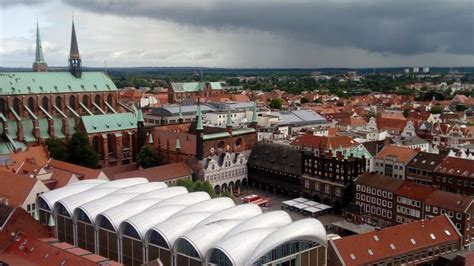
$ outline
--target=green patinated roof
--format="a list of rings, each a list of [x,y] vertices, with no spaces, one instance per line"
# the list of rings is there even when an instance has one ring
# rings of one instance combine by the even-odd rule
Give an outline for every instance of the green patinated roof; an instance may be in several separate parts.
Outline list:
[[[36,139],[33,134],[33,121],[30,119],[25,119],[21,121],[23,122],[23,124],[24,140],[27,142],[35,142],[36,140]]]
[[[48,131],[48,122],[47,118],[39,118],[38,121],[40,133],[41,138],[45,138],[45,139],[50,137]]]
[[[137,122],[135,116],[131,113],[118,113],[114,114],[97,115],[89,116],[82,116],[81,119],[86,131],[88,134],[93,133],[97,133],[133,129],[137,127]]]
[[[73,117],[69,117],[67,118],[68,120],[68,133],[71,135],[75,133],[76,133],[76,131],[75,118]]]
[[[231,136],[228,132],[218,132],[220,133],[205,134],[203,138],[205,140],[217,139],[222,138],[226,138]],[[238,136],[250,133],[254,133],[256,132],[255,129],[251,128],[243,128],[239,129],[235,129],[232,131],[232,136]]]
[[[0,75],[0,95],[40,94],[82,92],[93,92],[114,91],[118,90],[112,81],[109,76],[101,72],[83,72],[81,78],[76,78],[68,72],[2,72]]]
[[[176,92],[194,92],[201,91],[204,89],[206,82],[188,82],[184,83],[171,83],[172,89]],[[222,88],[221,84],[218,82],[209,82],[211,89],[216,90],[221,90]]]
[[[53,117],[54,123],[54,127],[55,137],[61,139],[65,138],[65,136],[63,132],[62,131],[62,121],[60,117]]]
[[[144,122],[143,114],[141,109],[142,108],[138,109],[136,117],[138,123],[139,122]]]

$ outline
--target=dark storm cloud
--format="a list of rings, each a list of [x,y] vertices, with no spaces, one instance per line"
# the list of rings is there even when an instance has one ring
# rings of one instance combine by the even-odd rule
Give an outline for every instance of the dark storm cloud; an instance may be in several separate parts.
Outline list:
[[[358,48],[372,52],[387,54],[411,55],[434,52],[474,55],[474,1],[402,0],[395,1],[377,0],[355,1],[340,0],[330,1],[271,1],[267,0],[255,1],[213,1],[209,0],[191,1],[146,1],[124,0],[119,1],[107,0],[88,1],[62,0],[73,6],[94,12],[127,16],[137,16],[169,21],[188,26],[194,26],[226,31],[240,29],[265,31],[285,37],[326,46]]]

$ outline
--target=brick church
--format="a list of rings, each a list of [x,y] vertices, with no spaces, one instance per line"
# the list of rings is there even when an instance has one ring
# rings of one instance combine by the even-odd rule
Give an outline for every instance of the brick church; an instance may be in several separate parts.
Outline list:
[[[139,146],[136,136],[139,124],[143,124],[143,118],[140,122],[141,111],[129,107],[118,101],[118,93],[115,85],[107,74],[102,72],[83,72],[74,23],[72,23],[72,30],[68,72],[48,72],[48,66],[43,55],[39,28],[37,24],[36,47],[36,54],[32,72],[16,72],[0,73],[0,133],[2,137],[0,141],[0,154],[6,155],[19,150],[24,150],[29,146],[43,143],[45,139],[53,137],[67,141],[73,133],[80,131],[86,132],[94,149],[100,157],[100,166],[111,166],[129,163],[134,160],[133,155],[135,151]]]

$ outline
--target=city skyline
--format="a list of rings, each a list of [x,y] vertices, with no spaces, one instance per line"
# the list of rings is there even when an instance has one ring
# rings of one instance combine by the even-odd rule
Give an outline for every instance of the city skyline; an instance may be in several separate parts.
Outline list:
[[[74,10],[79,45],[85,67],[103,67],[106,60],[109,67],[192,67],[255,68],[345,68],[424,66],[460,67],[474,65],[474,41],[471,35],[473,22],[472,14],[473,4],[468,1],[458,1],[447,3],[436,1],[410,3],[401,0],[396,3],[367,1],[355,3],[340,0],[330,3],[318,1],[282,1],[272,4],[267,1],[228,3],[217,1],[203,1],[198,4],[188,1],[133,2],[94,1],[76,2],[64,0],[39,1],[7,1],[2,4],[0,63],[1,67],[30,67],[34,59],[36,23],[38,17],[43,45],[45,61],[51,66],[66,66],[69,47],[71,14]]]

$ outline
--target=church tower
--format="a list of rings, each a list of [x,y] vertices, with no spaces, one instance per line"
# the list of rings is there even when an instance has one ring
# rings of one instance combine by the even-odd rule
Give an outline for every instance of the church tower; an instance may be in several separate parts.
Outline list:
[[[204,133],[202,117],[201,108],[200,103],[198,103],[197,112],[197,116],[196,135],[196,159],[201,160],[204,158]]]
[[[71,42],[69,60],[69,70],[71,74],[77,78],[81,78],[82,73],[81,62],[76,35],[75,31],[74,20],[72,22],[72,27]]]
[[[48,66],[45,61],[43,55],[43,53],[41,41],[38,22],[37,21],[36,41],[36,51],[35,60],[32,67],[34,72],[47,72],[48,70]]]

